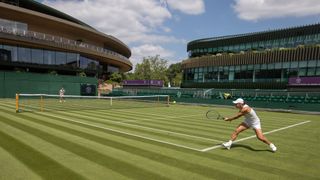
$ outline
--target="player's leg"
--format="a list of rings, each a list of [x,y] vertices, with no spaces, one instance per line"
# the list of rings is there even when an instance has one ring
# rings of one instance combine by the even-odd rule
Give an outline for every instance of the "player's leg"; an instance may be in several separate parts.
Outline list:
[[[276,151],[277,150],[276,146],[267,139],[262,132],[261,128],[254,128],[254,130],[258,139],[263,142],[269,145],[272,150],[272,151]]]
[[[232,142],[233,141],[237,138],[238,134],[245,130],[249,128],[249,126],[245,123],[243,122],[237,126],[236,130],[232,133],[231,138]]]
[[[254,129],[256,135],[259,140],[269,145],[270,144],[272,143],[263,135],[263,134],[261,129]]]
[[[233,141],[237,138],[238,134],[245,130],[249,128],[249,127],[246,123],[242,122],[242,123],[238,125],[236,129],[231,135],[231,139],[229,141],[222,144],[225,148],[230,149]]]

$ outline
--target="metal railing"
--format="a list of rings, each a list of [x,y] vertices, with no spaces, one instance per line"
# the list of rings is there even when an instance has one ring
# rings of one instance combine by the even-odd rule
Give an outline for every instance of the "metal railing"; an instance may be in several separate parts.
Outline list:
[[[127,63],[132,64],[127,57],[124,56],[116,52],[112,51],[111,50],[96,46],[86,43],[58,36],[43,33],[18,29],[10,27],[0,26],[0,33],[4,33],[12,35],[19,36],[31,39],[31,40],[34,39],[42,41],[51,42],[51,43],[60,44],[72,47],[72,48],[75,47],[88,49],[99,53],[103,53],[103,54],[116,56],[120,58],[123,61]]]

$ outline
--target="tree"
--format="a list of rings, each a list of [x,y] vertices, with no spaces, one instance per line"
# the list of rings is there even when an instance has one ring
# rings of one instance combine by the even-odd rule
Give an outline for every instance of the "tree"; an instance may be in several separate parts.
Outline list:
[[[167,72],[167,76],[169,81],[172,86],[180,86],[182,79],[182,72],[181,63],[177,63],[175,64],[171,64],[168,69]]]
[[[137,63],[137,64],[135,68],[135,72],[134,72],[136,80],[137,79],[141,79],[145,80],[147,79],[151,79],[151,73],[152,75],[151,69],[151,65],[149,59],[145,58],[143,58],[143,60],[141,64]]]
[[[126,80],[135,80],[136,78],[135,77],[135,73],[129,72],[123,74],[123,79]]]
[[[144,57],[142,62],[136,64],[135,70],[132,74],[132,72],[126,73],[124,74],[123,79],[128,80],[132,80],[136,79],[145,80],[155,79],[164,81],[164,85],[169,83],[169,81],[172,86],[179,87],[181,84],[183,75],[182,72],[181,63],[172,64],[168,67],[167,65],[168,61],[164,59],[163,59],[159,57],[161,56],[158,55],[154,56]]]
[[[168,81],[168,79],[166,75],[167,67],[167,60],[161,58],[159,57],[161,56],[158,55],[154,56],[144,57],[142,63],[137,63],[136,67],[135,68],[134,75],[135,79],[148,80],[152,79],[163,80],[165,83],[165,85]]]
[[[108,80],[111,80],[113,82],[117,82],[118,83],[122,82],[123,78],[122,74],[118,73],[119,72],[115,72],[110,75],[110,79]]]

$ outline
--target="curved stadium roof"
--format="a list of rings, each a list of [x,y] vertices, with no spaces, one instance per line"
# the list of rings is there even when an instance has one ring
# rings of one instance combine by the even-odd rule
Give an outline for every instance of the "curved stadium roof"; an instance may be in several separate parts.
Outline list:
[[[87,24],[64,13],[33,0],[2,0],[0,3],[0,17],[3,18],[19,22],[24,22],[28,23],[28,32],[43,33],[50,35],[58,36],[74,41],[78,41],[92,45],[97,49],[106,49],[102,51],[110,52],[109,55],[101,54],[99,56],[99,52],[87,53],[91,50],[88,48],[85,54],[100,61],[108,63],[118,66],[124,71],[128,71],[132,69],[132,65],[128,58],[131,56],[131,51],[128,46],[118,39],[110,35],[107,35],[95,29]],[[34,46],[38,46],[33,42],[28,45]],[[75,52],[83,52],[80,50],[75,48]],[[16,37],[11,38],[16,40]],[[37,21],[33,20],[37,18]]]

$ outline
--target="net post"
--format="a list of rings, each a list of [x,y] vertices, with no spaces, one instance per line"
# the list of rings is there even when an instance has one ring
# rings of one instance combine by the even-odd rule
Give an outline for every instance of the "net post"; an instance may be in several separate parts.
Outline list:
[[[112,106],[112,96],[110,99],[110,106]]]
[[[43,112],[43,96],[41,94],[40,99],[40,111]]]
[[[16,113],[20,112],[19,111],[19,95],[20,94],[16,93]]]
[[[167,99],[167,105],[169,108],[170,100],[170,96],[168,94]]]

